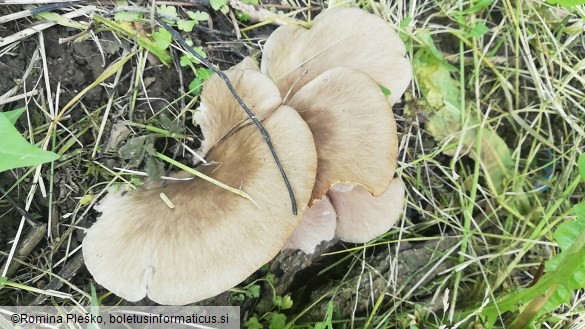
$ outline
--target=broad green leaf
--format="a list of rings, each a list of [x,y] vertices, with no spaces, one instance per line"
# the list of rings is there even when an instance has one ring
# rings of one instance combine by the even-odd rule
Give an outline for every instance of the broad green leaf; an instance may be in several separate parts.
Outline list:
[[[146,158],[146,162],[145,169],[147,173],[149,178],[154,180],[159,178],[164,175],[164,165],[162,162],[155,158],[151,156],[147,156]]]
[[[281,329],[285,328],[286,322],[286,317],[284,314],[276,313],[271,313],[270,316],[270,322],[269,329]]]
[[[154,43],[158,48],[162,50],[166,50],[168,48],[172,41],[172,35],[166,29],[162,28],[158,28],[157,32],[152,33],[152,37],[154,41]]]
[[[202,86],[203,82],[198,78],[194,78],[189,84],[188,88],[190,93],[191,93],[194,95],[198,95],[200,94],[202,90]]]
[[[203,81],[207,81],[211,76],[211,74],[214,72],[210,69],[209,69],[201,67],[197,69],[195,73],[196,76]]]
[[[192,19],[198,21],[204,21],[209,19],[209,14],[206,12],[197,11],[195,12],[191,11],[187,11],[187,15]]]
[[[423,95],[431,110],[429,121],[426,126],[430,134],[438,141],[450,138],[463,144],[465,149],[470,150],[470,157],[476,161],[480,161],[486,177],[491,182],[498,193],[503,193],[506,179],[514,164],[511,157],[511,152],[503,139],[487,126],[481,128],[481,121],[476,114],[466,108],[461,108],[458,83],[451,77],[452,67],[443,61],[432,48],[424,48],[416,52],[413,60],[416,76]],[[475,154],[477,140],[480,136],[481,150],[480,154]],[[447,154],[453,154],[454,149],[445,150]]]
[[[159,15],[166,16],[174,18],[178,17],[176,7],[172,6],[168,6],[163,4],[157,10],[157,12]]]
[[[93,20],[97,22],[105,25],[116,31],[120,32],[138,43],[142,47],[148,50],[160,59],[163,64],[170,66],[172,59],[168,52],[165,50],[168,45],[164,48],[165,44],[161,40],[166,40],[170,43],[167,38],[162,37],[159,41],[158,43],[151,39],[141,31],[136,30],[132,24],[124,23],[125,22],[120,23],[107,19],[98,15],[93,15]]]
[[[189,52],[190,53],[186,53],[180,57],[180,65],[183,67],[187,66],[191,63],[199,64],[200,63],[198,59],[192,54]],[[202,47],[193,47],[193,50],[200,56],[204,58],[207,56]]]
[[[248,21],[250,17],[249,14],[244,13],[238,10],[235,13],[236,18],[240,21],[245,22],[247,22]]]
[[[483,35],[489,31],[489,28],[482,22],[478,22],[478,23],[474,25],[468,33],[467,35],[470,37],[479,37]]]
[[[263,329],[264,327],[259,321],[256,317],[251,317],[244,323],[244,327],[250,329]]]
[[[57,160],[60,157],[55,153],[43,150],[30,144],[16,129],[4,113],[0,113],[0,172],[7,170],[21,167],[34,166],[44,163]]]
[[[496,302],[497,305],[490,305],[481,312],[487,319],[486,327],[492,327],[499,315],[509,311],[515,312],[531,305],[531,300],[548,298],[545,303],[537,304],[541,309],[534,309],[532,313],[540,315],[550,312],[563,304],[569,304],[574,291],[585,288],[585,203],[580,203],[574,207],[574,211],[577,216],[577,220],[565,222],[552,234],[562,251],[551,260],[546,262],[546,272],[535,285],[529,288],[521,289],[507,294]]]
[[[143,18],[143,14],[141,13],[129,11],[119,11],[114,14],[114,20],[115,20],[119,22],[132,22],[140,20]]]
[[[557,4],[561,6],[567,7],[571,7],[583,4],[585,4],[585,0],[547,0],[547,3],[552,4]]]
[[[142,136],[129,139],[123,146],[118,149],[118,155],[123,159],[128,160],[128,165],[133,168],[138,167],[144,158],[145,154],[145,145],[147,141],[148,136]]]
[[[196,24],[197,24],[197,21],[195,20],[179,20],[177,23],[177,25],[178,29],[179,29],[186,32],[191,32]]]
[[[94,200],[94,196],[91,194],[86,194],[79,200],[79,204],[81,205],[85,205],[89,204]]]
[[[480,10],[488,7],[494,0],[480,0],[472,2],[474,3],[473,6],[463,11],[462,10],[462,14],[468,15],[469,14],[476,12]]]
[[[281,309],[289,309],[293,306],[293,302],[289,294],[284,296],[275,296],[273,300],[273,303],[278,307]]]
[[[222,7],[226,5],[227,5],[227,0],[210,0],[210,4],[213,10],[218,10]]]
[[[22,108],[10,111],[2,112],[11,123],[13,125],[15,124],[18,119],[26,110],[26,108]]]
[[[247,297],[254,298],[258,298],[260,295],[260,285],[256,284],[254,284],[248,287],[247,288],[246,293],[245,293]]]

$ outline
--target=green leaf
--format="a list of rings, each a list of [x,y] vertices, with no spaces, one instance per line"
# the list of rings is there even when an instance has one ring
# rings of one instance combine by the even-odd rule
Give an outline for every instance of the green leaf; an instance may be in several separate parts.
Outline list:
[[[254,284],[248,287],[247,288],[246,293],[245,293],[247,297],[254,298],[258,298],[260,295],[260,285],[256,284]]]
[[[176,18],[178,17],[176,7],[172,6],[167,6],[163,4],[158,8],[157,13],[160,15],[169,17]]]
[[[15,124],[18,119],[26,110],[26,108],[22,108],[10,111],[2,112],[11,123],[13,125]]]
[[[251,317],[244,323],[244,327],[251,329],[262,329],[264,328],[262,324],[260,323],[256,317]]]
[[[180,64],[183,68],[187,66],[191,63],[199,64],[200,63],[198,59],[191,53],[190,52],[185,54],[180,57]],[[200,56],[204,58],[207,56],[202,47],[193,47],[193,50]]]
[[[168,48],[172,41],[172,36],[167,30],[163,28],[159,28],[156,32],[152,33],[152,37],[154,41],[155,46],[161,50],[164,50]]]
[[[0,172],[11,169],[29,166],[35,166],[44,163],[57,160],[60,157],[55,153],[43,150],[30,144],[16,129],[4,113],[0,113]]]
[[[133,168],[138,167],[144,158],[145,154],[145,144],[147,140],[147,136],[141,136],[139,137],[135,137],[128,140],[125,145],[124,145],[118,149],[118,155],[123,159],[128,160],[128,165]]]
[[[238,21],[246,22],[248,21],[250,17],[249,14],[244,13],[238,10],[235,13],[236,19],[240,20]]]
[[[145,48],[159,58],[164,65],[170,66],[172,59],[168,52],[165,50],[170,43],[170,39],[162,31],[160,37],[157,37],[158,43],[142,32],[136,29],[132,24],[124,23],[119,23],[102,17],[98,15],[93,15],[92,17],[94,21],[105,25],[116,31],[121,32],[131,39],[136,41],[141,47]],[[136,53],[133,53],[132,56]]]
[[[189,84],[188,88],[190,93],[191,93],[194,95],[198,95],[201,93],[202,89],[202,84],[203,84],[201,80],[197,78],[194,78]]]
[[[227,5],[227,0],[210,0],[210,4],[213,10],[218,10],[222,7],[226,5]]]
[[[149,178],[153,180],[159,179],[160,177],[164,175],[164,164],[159,160],[158,159],[151,156],[147,156],[146,158],[146,162],[145,169],[147,173]]]
[[[485,8],[489,7],[494,0],[477,0],[479,1],[474,1],[474,2],[473,6],[463,11],[462,10],[462,14],[467,15],[476,12]]]
[[[270,316],[270,322],[269,329],[281,329],[285,328],[286,322],[286,317],[284,314],[276,313],[271,313]]]
[[[483,35],[489,31],[489,28],[482,22],[477,22],[479,23],[475,24],[467,34],[468,37],[479,37]]]
[[[187,15],[192,19],[198,21],[204,21],[209,19],[209,14],[206,12],[197,11],[195,12],[191,11],[187,11]]]
[[[284,296],[275,296],[273,300],[274,305],[284,310],[285,309],[289,309],[293,306],[293,302],[289,294]]]
[[[196,24],[197,24],[197,21],[195,20],[179,20],[177,23],[177,25],[178,29],[179,29],[186,32],[191,32]]]
[[[192,62],[188,55],[182,55],[181,57],[180,55],[180,59],[179,63],[181,67],[185,67],[189,66]]]
[[[583,180],[585,180],[585,153],[584,153],[580,155],[578,160],[578,164],[580,175]]]
[[[86,194],[79,200],[79,204],[82,205],[87,205],[91,203],[94,199],[94,196],[91,194]]]
[[[390,96],[391,94],[391,90],[390,90],[384,86],[383,85],[379,85],[379,86],[381,90],[385,96]]]
[[[450,138],[455,142],[461,142],[467,149],[471,150],[470,157],[476,161],[480,162],[484,171],[484,175],[493,185],[496,192],[500,194],[504,192],[506,179],[514,166],[510,150],[504,140],[487,126],[482,129],[480,118],[466,107],[461,106],[458,83],[451,76],[452,67],[444,62],[443,58],[437,58],[437,53],[430,48],[423,48],[415,53],[413,60],[416,77],[423,95],[430,108],[430,117],[426,127],[429,132],[438,142]],[[480,154],[475,154],[477,140],[480,136],[481,150]],[[448,149],[445,153],[450,154],[455,149]],[[466,119],[465,126],[461,125],[464,117]]]
[[[203,68],[201,67],[196,70],[195,74],[200,80],[205,81],[209,80],[213,71],[210,69]]]
[[[140,20],[143,18],[143,14],[141,13],[129,11],[119,11],[114,14],[114,20],[115,20],[119,22],[132,22]]]
[[[490,305],[484,309],[482,313],[487,319],[487,327],[492,327],[499,315],[509,311],[516,311],[521,310],[525,307],[536,307],[529,302],[549,297],[546,303],[536,303],[538,308],[530,310],[529,314],[536,314],[540,315],[550,312],[563,304],[569,304],[574,291],[585,288],[585,203],[580,203],[573,208],[578,218],[574,221],[569,221],[560,225],[553,235],[560,248],[561,252],[545,264],[547,271],[536,284],[529,288],[521,289],[505,295],[496,302],[497,305]]]
[[[571,7],[583,4],[585,4],[585,0],[547,0],[546,2],[550,4],[557,4],[561,6],[567,7]]]

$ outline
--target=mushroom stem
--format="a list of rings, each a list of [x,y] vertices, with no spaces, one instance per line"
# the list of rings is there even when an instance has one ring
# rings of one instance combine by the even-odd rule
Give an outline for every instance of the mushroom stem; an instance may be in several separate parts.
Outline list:
[[[167,30],[179,44],[187,50],[204,65],[214,71],[224,82],[234,97],[261,133],[265,141],[269,148],[273,158],[284,181],[291,201],[293,215],[298,215],[297,203],[291,184],[275,150],[270,137],[267,131],[254,114],[243,101],[237,93],[228,77],[220,70],[214,67],[211,62],[201,56],[190,46],[184,40],[177,31],[176,31],[157,16],[156,18],[157,22]]]

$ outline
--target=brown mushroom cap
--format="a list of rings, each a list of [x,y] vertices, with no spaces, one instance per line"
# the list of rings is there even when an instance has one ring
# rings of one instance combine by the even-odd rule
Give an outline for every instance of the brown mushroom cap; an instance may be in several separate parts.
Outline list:
[[[401,179],[395,178],[385,192],[381,195],[377,197],[372,196],[366,189],[358,185],[348,186],[347,185],[335,186],[329,191],[328,195],[337,213],[337,225],[335,235],[339,239],[347,242],[360,243],[364,243],[388,231],[397,222],[401,215],[403,210],[405,192],[404,185]]]
[[[315,247],[323,241],[328,241],[334,238],[336,227],[336,212],[326,195],[322,200],[317,200],[312,207],[306,209],[299,225],[284,245],[283,249],[299,249],[307,254],[311,254],[315,251]]]
[[[310,206],[314,200],[321,199],[335,183],[356,183],[364,186],[374,195],[380,195],[386,190],[395,172],[398,147],[396,126],[390,105],[376,82],[366,74],[350,68],[336,68],[323,73],[300,89],[290,100],[289,105],[297,110],[309,126],[313,134],[318,156],[318,168],[317,177]]]
[[[239,187],[253,198],[257,205],[199,178],[186,182],[176,182],[164,188],[140,188],[123,196],[119,193],[108,195],[97,208],[103,214],[88,231],[83,243],[83,253],[87,267],[97,282],[116,294],[130,301],[137,301],[148,295],[153,301],[163,304],[186,304],[216,295],[239,283],[276,255],[302,218],[292,215],[289,196],[268,147],[254,125],[245,126],[222,139],[221,132],[230,131],[232,126],[242,119],[241,110],[225,87],[217,83],[220,77],[215,76],[204,85],[203,98],[206,102],[207,133],[214,142],[220,141],[208,152],[207,159],[216,165],[200,166],[196,169],[232,187]],[[240,71],[229,74],[237,90],[246,100],[261,99],[252,110],[258,113],[274,112],[263,123],[270,134],[274,145],[288,176],[300,207],[308,203],[316,174],[316,151],[310,130],[295,110],[286,106],[277,107],[277,95],[271,95],[264,87],[275,90],[262,80],[267,78],[258,72]],[[175,205],[174,209],[169,208],[158,196],[163,192]]]
[[[204,156],[221,138],[226,136],[234,127],[248,119],[247,115],[238,103],[224,83],[225,82],[217,76],[206,82],[201,97],[201,104],[193,119],[199,124],[204,137],[198,152]],[[249,108],[261,119],[277,108],[282,102],[279,91],[273,82],[263,74],[255,70],[248,70],[233,69],[225,72],[240,97]],[[251,64],[248,60],[244,60],[235,67],[249,68]],[[220,109],[210,107],[214,105],[223,107]]]
[[[322,73],[336,67],[350,67],[369,74],[376,81],[391,91],[388,100],[393,104],[401,97],[411,79],[412,73],[410,62],[404,57],[406,53],[404,43],[386,21],[355,7],[344,9],[327,9],[317,16],[311,29],[295,26],[282,26],[272,33],[265,44],[260,70],[270,76],[276,83],[283,97],[291,91],[291,95]]]

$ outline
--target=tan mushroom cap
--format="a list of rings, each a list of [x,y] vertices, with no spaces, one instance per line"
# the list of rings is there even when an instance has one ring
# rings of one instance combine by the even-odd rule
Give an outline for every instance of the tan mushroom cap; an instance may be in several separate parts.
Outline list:
[[[251,125],[238,129],[209,150],[207,160],[217,165],[200,166],[196,169],[232,187],[240,187],[259,205],[198,178],[185,182],[174,182],[165,188],[140,188],[123,196],[118,193],[108,195],[97,208],[103,214],[88,231],[83,243],[83,253],[87,267],[97,282],[119,296],[133,302],[147,296],[157,303],[178,305],[190,303],[216,295],[238,284],[277,254],[302,218],[292,215],[289,196],[269,149],[256,127]],[[301,214],[309,200],[316,173],[316,151],[310,130],[295,110],[286,106],[281,106],[263,122],[272,139],[275,148],[294,190]],[[209,89],[217,88],[213,77],[204,87],[209,115],[210,130],[226,128],[220,125],[232,124],[239,115],[230,113],[244,111],[233,103],[231,94],[223,92],[223,96],[211,97]],[[258,89],[257,75],[246,72],[229,73],[239,93],[252,99],[246,88]],[[257,112],[268,112],[274,101],[265,101],[254,107]],[[163,192],[175,205],[174,209],[169,208],[158,196]]]
[[[335,235],[339,239],[347,242],[360,243],[364,243],[390,230],[400,217],[403,211],[405,191],[404,185],[401,179],[395,178],[391,183],[387,190],[381,195],[377,197],[372,196],[366,189],[358,185],[348,186],[340,185],[342,186],[335,185],[330,191],[328,195],[337,213],[337,225]]]
[[[380,18],[357,8],[348,8],[344,9],[329,9],[324,11],[315,18],[312,28],[308,29],[296,26],[282,26],[272,33],[265,44],[260,70],[270,76],[276,83],[283,97],[291,90],[291,95],[322,73],[336,67],[350,67],[365,72],[391,91],[388,100],[393,104],[398,101],[410,82],[412,74],[410,62],[404,57],[406,53],[404,44],[387,22]]]
[[[299,249],[308,254],[312,254],[317,246],[323,241],[329,241],[334,238],[336,227],[336,212],[326,195],[322,200],[317,200],[312,207],[306,209],[299,225],[284,245],[283,249]]]
[[[211,79],[205,83],[201,96],[201,104],[194,116],[194,121],[198,123],[205,138],[202,142],[198,152],[203,156],[236,125],[248,119],[247,115],[235,99],[222,79],[214,74]],[[253,113],[261,119],[279,106],[282,102],[279,91],[273,82],[266,76],[256,70],[246,69],[252,66],[250,59],[243,61],[230,70],[225,72],[240,97]],[[221,104],[222,107],[230,110],[210,110],[211,104]]]
[[[380,195],[386,190],[392,179],[396,165],[398,146],[396,126],[390,105],[376,82],[366,74],[350,68],[335,68],[324,73],[303,87],[290,100],[289,105],[297,110],[309,126],[313,134],[318,156],[318,172],[311,202],[322,198],[335,183],[355,183],[363,185],[374,195]]]

